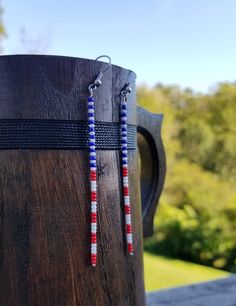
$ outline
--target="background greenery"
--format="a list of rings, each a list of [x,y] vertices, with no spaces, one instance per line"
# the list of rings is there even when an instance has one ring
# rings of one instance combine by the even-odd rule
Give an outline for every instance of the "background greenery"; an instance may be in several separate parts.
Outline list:
[[[165,113],[162,134],[167,156],[167,174],[164,191],[160,201],[159,209],[155,219],[155,228],[153,237],[145,241],[145,250],[157,254],[161,254],[229,271],[236,272],[236,139],[236,83],[223,83],[217,86],[209,94],[201,94],[195,93],[190,89],[181,90],[178,86],[164,86],[159,84],[152,89],[142,85],[138,89],[138,101],[140,105],[155,113]]]
[[[226,277],[231,275],[227,272],[216,269],[199,265],[176,259],[155,255],[148,253],[144,253],[145,280],[145,285],[146,291],[149,291],[183,285],[199,282],[205,281],[209,281],[217,278]]]

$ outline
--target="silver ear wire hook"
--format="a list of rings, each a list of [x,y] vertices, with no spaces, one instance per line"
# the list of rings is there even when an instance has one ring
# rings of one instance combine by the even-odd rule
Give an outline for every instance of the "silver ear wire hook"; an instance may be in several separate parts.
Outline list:
[[[108,65],[105,69],[100,72],[103,73],[108,70],[111,65],[111,58],[109,56],[105,55],[102,55],[98,57],[94,60],[97,61],[99,59],[104,57],[108,59],[109,60]]]
[[[132,70],[130,73],[131,74],[133,74],[133,78],[126,84],[124,88],[121,92],[121,96],[124,97],[124,98],[127,102],[127,99],[130,93],[132,92],[131,85],[136,80],[137,76]]]
[[[99,59],[104,57],[108,59],[109,60],[108,65],[106,68],[101,71],[100,71],[98,75],[93,83],[89,85],[88,89],[91,97],[93,96],[93,91],[99,87],[100,86],[102,82],[101,81],[102,78],[104,73],[110,68],[111,64],[111,58],[109,56],[105,55],[102,55],[98,57],[94,60],[97,61]]]

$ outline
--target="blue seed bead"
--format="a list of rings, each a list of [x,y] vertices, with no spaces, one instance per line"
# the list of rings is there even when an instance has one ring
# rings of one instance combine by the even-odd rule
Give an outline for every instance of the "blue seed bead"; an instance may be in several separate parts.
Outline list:
[[[91,140],[94,139],[95,139],[95,135],[89,135],[89,136]]]
[[[122,153],[122,157],[127,157],[127,154],[126,153]]]
[[[126,144],[128,142],[125,140],[121,140],[122,145],[123,144]]]
[[[121,117],[126,117],[127,116],[126,112],[121,112]]]
[[[122,127],[121,130],[123,132],[127,130],[125,127]]]
[[[94,101],[94,98],[92,97],[88,97],[87,101],[90,102]]]
[[[122,165],[127,165],[127,161],[126,160],[122,160]]]
[[[121,123],[122,124],[126,124],[126,120],[123,120],[122,118]]]
[[[94,124],[95,121],[90,119],[88,121],[89,124]]]
[[[122,110],[126,110],[127,108],[126,104],[123,104],[121,107]]]
[[[96,163],[97,162],[94,161],[90,162],[90,167],[96,167]]]
[[[91,156],[89,157],[91,161],[96,161],[96,156]]]
[[[124,145],[122,145],[122,150],[127,150],[127,145],[122,144]]]
[[[89,146],[95,146],[95,142],[93,141],[89,141]]]
[[[95,154],[96,150],[94,149],[89,149],[90,153],[94,152]]]
[[[95,131],[95,128],[93,127],[89,127],[89,131],[91,132]]]
[[[94,109],[94,105],[88,105],[88,109]]]
[[[94,117],[94,113],[88,113],[89,118],[90,117]]]

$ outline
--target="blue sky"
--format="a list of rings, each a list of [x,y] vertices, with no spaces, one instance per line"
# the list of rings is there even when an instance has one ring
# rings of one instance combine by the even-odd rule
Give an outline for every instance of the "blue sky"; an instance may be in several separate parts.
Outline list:
[[[178,84],[182,87],[191,87],[197,91],[206,91],[216,83],[220,81],[236,81],[236,0],[153,0],[139,1],[130,0],[110,1],[106,0],[94,1],[67,0],[15,1],[6,0],[2,2],[5,12],[3,17],[8,36],[3,45],[5,54],[26,53],[29,48],[21,43],[21,28],[26,29],[26,40],[33,40],[32,45],[36,44],[40,53],[53,54],[90,58],[94,58],[102,54],[110,54],[113,63],[133,70],[138,74],[138,83],[145,82],[151,86],[159,82],[166,84]]]

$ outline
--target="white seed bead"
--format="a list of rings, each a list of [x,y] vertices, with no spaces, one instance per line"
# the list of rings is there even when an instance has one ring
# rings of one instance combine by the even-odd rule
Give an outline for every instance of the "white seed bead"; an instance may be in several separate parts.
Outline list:
[[[96,233],[97,231],[97,223],[91,223],[91,231],[92,233]]]
[[[128,243],[132,243],[133,238],[132,240],[132,234],[130,233],[126,235],[127,239],[127,240]]]
[[[97,252],[97,244],[96,243],[92,243],[91,246],[91,252],[92,254],[96,254]]]
[[[94,205],[92,201],[91,206],[91,212],[94,213],[97,211],[97,204],[95,201],[96,205],[95,203]]]
[[[127,176],[123,176],[123,185],[126,187],[128,187],[128,177]]]
[[[126,224],[131,224],[131,216],[132,215],[129,214],[125,215]]]
[[[91,181],[91,191],[96,191],[97,185],[96,181]]]
[[[130,204],[130,200],[129,196],[124,196],[124,201],[126,205]]]

